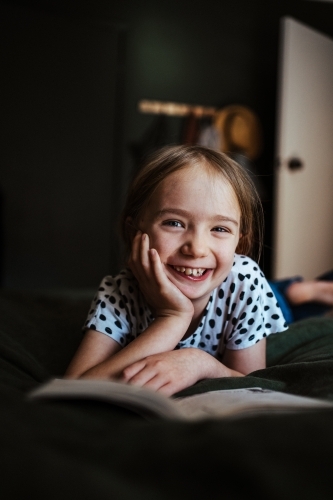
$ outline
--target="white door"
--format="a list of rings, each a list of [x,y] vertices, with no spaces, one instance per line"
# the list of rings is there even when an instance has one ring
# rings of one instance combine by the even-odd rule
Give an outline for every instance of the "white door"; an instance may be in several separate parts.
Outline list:
[[[281,278],[299,274],[308,279],[333,268],[333,40],[301,23],[286,17],[283,22],[280,69],[277,150],[278,164],[276,172],[273,278]]]

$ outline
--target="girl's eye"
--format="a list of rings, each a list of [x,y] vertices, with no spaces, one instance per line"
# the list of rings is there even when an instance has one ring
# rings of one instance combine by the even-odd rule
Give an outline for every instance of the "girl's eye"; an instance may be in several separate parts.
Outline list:
[[[219,226],[215,227],[212,230],[216,232],[229,232],[229,230],[227,228]]]
[[[163,222],[163,225],[165,225],[173,227],[182,227],[182,225],[179,221],[175,220],[171,220]]]

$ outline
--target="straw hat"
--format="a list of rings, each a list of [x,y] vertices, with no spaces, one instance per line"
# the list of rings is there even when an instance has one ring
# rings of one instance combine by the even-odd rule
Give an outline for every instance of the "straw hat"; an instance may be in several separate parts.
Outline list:
[[[226,153],[241,153],[251,160],[256,159],[260,154],[262,147],[262,134],[260,122],[255,113],[250,109],[244,106],[238,105],[230,105],[216,112],[214,124],[220,134],[220,138],[221,150]]]

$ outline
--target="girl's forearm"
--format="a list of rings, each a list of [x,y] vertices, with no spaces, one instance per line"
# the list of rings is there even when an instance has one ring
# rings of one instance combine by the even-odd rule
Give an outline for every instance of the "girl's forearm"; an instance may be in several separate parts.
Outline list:
[[[104,361],[84,372],[81,376],[83,378],[109,378],[118,377],[126,367],[148,356],[159,353],[173,350],[177,344],[185,334],[190,324],[191,318],[186,316],[180,317],[169,316],[167,317],[157,317],[149,327],[133,341],[121,350]]]

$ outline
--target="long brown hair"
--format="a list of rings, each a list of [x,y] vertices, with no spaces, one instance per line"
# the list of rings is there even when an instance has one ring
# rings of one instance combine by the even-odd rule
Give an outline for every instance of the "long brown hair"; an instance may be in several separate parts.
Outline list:
[[[172,173],[183,168],[201,164],[206,167],[210,167],[223,176],[232,187],[238,200],[241,214],[240,223],[240,231],[241,237],[236,249],[237,253],[247,255],[259,261],[262,246],[263,234],[263,213],[260,199],[253,182],[250,176],[244,168],[223,153],[199,146],[168,146],[161,149],[149,157],[138,172],[130,186],[121,218],[121,226],[122,236],[129,250],[139,218],[148,205],[152,194],[162,181]]]

